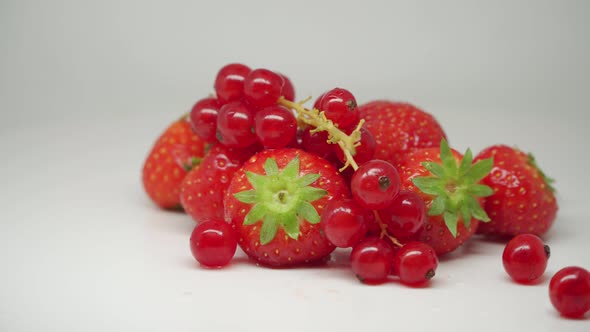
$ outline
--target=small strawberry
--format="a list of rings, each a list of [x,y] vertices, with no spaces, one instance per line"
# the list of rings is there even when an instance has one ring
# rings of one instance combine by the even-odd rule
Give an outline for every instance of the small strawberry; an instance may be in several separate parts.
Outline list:
[[[438,147],[441,137],[446,139],[446,135],[438,122],[433,116],[408,103],[394,102],[383,100],[378,100],[359,106],[360,117],[366,121],[365,126],[374,136],[376,143],[375,159],[385,160],[395,165],[403,159],[403,155],[416,148]]]
[[[180,187],[180,199],[183,207],[188,214],[197,222],[208,220],[224,220],[223,199],[226,191],[234,174],[253,154],[250,150],[230,148],[218,143],[212,147],[204,157],[199,166],[187,174]]]
[[[428,218],[422,230],[418,235],[419,239],[433,247],[438,255],[449,253],[457,248],[475,233],[480,221],[488,223],[489,219],[481,204],[481,198],[493,194],[492,188],[478,183],[491,171],[493,159],[484,159],[472,164],[472,152],[468,149],[464,156],[455,150],[450,149],[446,140],[441,139],[440,148],[427,148],[415,150],[407,155],[398,165],[402,189],[416,192],[424,201],[428,209]]]
[[[558,208],[552,185],[553,180],[547,177],[539,168],[533,156],[515,148],[503,145],[495,145],[482,150],[475,160],[494,158],[494,165],[490,174],[483,179],[483,183],[489,186],[494,190],[494,194],[485,200],[485,209],[492,221],[479,227],[478,233],[511,237],[519,234],[530,233],[540,236],[546,233],[555,220]]]
[[[277,266],[287,266],[323,260],[335,249],[321,231],[320,216],[327,203],[331,200],[350,196],[347,187],[337,170],[327,161],[313,154],[297,149],[279,149],[264,151],[253,156],[234,176],[228,189],[224,204],[226,220],[230,221],[239,235],[239,244],[246,254],[264,265]]]
[[[206,147],[206,143],[192,132],[189,121],[184,117],[170,125],[158,139],[152,148],[144,164],[142,175],[143,185],[146,192],[153,202],[162,208],[167,209],[177,209],[181,207],[179,195],[180,191],[180,184],[185,175],[194,167],[199,163],[204,154]]]

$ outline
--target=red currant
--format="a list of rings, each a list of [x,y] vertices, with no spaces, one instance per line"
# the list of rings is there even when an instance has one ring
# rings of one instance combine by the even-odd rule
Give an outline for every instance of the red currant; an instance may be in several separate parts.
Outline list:
[[[244,94],[248,102],[255,107],[260,108],[266,107],[275,104],[281,95],[281,91],[284,84],[283,78],[279,75],[267,69],[255,69],[246,78],[244,82]]]
[[[280,148],[285,147],[296,139],[297,129],[297,122],[293,113],[288,109],[279,105],[274,105],[265,108],[257,112],[255,116],[255,131],[258,138],[265,148]]]
[[[219,101],[214,98],[206,98],[198,101],[193,107],[190,114],[190,118],[191,126],[196,135],[208,142],[216,142],[217,118],[220,107]]]
[[[356,125],[359,120],[359,113],[355,97],[347,90],[339,88],[335,88],[324,94],[321,100],[320,106],[320,110],[323,111],[328,119],[332,120],[335,125],[342,129],[350,128]]]
[[[333,200],[329,202],[327,206],[323,210],[320,223],[327,239],[337,247],[344,248],[352,247],[365,237],[368,227],[367,222],[369,211],[359,206],[357,202],[352,199],[344,198],[346,199]]]
[[[395,237],[399,240],[406,240],[415,237],[421,230],[426,220],[426,207],[422,197],[411,191],[401,190],[391,204],[385,208],[377,211],[382,222],[387,226],[387,230],[389,234]]]
[[[590,311],[590,272],[581,267],[571,266],[559,270],[552,278],[549,285],[549,292],[551,303],[563,316],[573,318],[579,318],[585,315],[586,312]]]
[[[286,76],[282,74],[278,74],[283,78],[284,83],[281,90],[281,95],[286,99],[290,101],[295,101],[295,90],[293,85],[290,79]]]
[[[526,283],[531,282],[539,278],[545,271],[550,253],[549,246],[545,245],[541,239],[535,235],[531,234],[521,234],[510,240],[504,249],[502,257],[503,265],[506,271],[513,280],[522,283]]]
[[[361,165],[368,161],[372,160],[376,149],[376,142],[372,134],[366,128],[362,127],[360,130],[361,137],[360,138],[360,145],[356,148],[356,152],[353,157],[355,161],[358,165]],[[344,153],[340,147],[340,146],[336,144],[332,144],[336,155],[339,160],[344,164],[346,160]]]
[[[360,166],[353,175],[351,181],[351,188],[352,194],[355,199],[362,206],[368,209],[373,209],[377,210],[385,208],[391,204],[399,193],[400,187],[400,177],[395,167],[388,162],[381,160],[371,160]]]
[[[438,266],[438,258],[433,248],[427,244],[420,242],[408,242],[395,253],[393,264],[393,268],[399,277],[401,282],[410,285],[419,285],[428,281],[433,277]]]
[[[325,159],[331,160],[334,155],[334,151],[333,144],[327,143],[328,137],[328,133],[325,131],[323,131],[312,133],[310,128],[306,128],[302,134],[302,145],[304,150],[315,154]]]
[[[254,115],[252,110],[243,101],[236,101],[224,105],[221,108],[218,115],[217,126],[217,139],[223,144],[229,147],[236,147],[240,148],[250,146],[255,143],[257,138],[254,132]]]
[[[237,238],[235,233],[230,224],[222,221],[214,220],[202,222],[195,227],[190,238],[190,247],[193,257],[202,265],[208,267],[222,267],[228,264],[233,257],[235,253],[237,245]]]
[[[353,249],[351,253],[351,266],[353,271],[359,280],[366,283],[380,283],[386,280],[392,268],[394,252],[390,245],[384,240],[378,237],[367,237],[357,244]]]
[[[217,96],[222,104],[233,101],[239,100],[243,95],[244,80],[252,70],[243,64],[233,63],[234,64],[229,64],[220,69],[215,80],[215,84],[214,86]]]
[[[326,93],[324,93],[318,97],[315,101],[313,105],[313,109],[320,110],[322,99]]]

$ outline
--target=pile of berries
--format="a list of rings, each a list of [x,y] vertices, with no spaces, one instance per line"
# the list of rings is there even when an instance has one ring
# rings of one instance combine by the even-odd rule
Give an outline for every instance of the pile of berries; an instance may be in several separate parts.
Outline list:
[[[172,124],[158,139],[144,164],[143,181],[147,194],[160,208],[185,210],[197,224],[190,238],[190,248],[195,259],[204,267],[223,267],[231,261],[238,246],[258,264],[274,267],[289,267],[326,261],[335,248],[350,248],[350,265],[353,273],[364,283],[379,283],[394,278],[407,285],[423,285],[435,276],[439,257],[455,250],[476,233],[510,239],[503,256],[505,269],[516,282],[534,282],[544,273],[550,252],[540,238],[553,224],[558,208],[551,179],[542,172],[531,155],[506,145],[491,146],[474,156],[469,148],[464,154],[452,149],[441,126],[433,116],[410,104],[381,100],[359,105],[351,92],[339,87],[323,93],[309,109],[304,106],[309,100],[295,102],[295,89],[288,77],[267,69],[252,69],[242,64],[230,64],[220,69],[214,83],[215,95],[197,101],[191,112]],[[551,301],[564,316],[580,316],[590,309],[590,274],[581,268],[571,267],[558,272],[551,282]]]

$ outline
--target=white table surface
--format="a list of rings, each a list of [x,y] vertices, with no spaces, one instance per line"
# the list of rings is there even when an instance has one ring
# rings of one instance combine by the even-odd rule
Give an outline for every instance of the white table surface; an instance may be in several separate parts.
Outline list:
[[[564,320],[551,307],[548,295],[549,277],[563,266],[578,265],[590,268],[590,226],[586,194],[590,185],[588,166],[590,69],[589,6],[585,1],[500,3],[477,6],[467,1],[448,5],[364,1],[351,6],[303,1],[281,5],[256,1],[239,4],[184,2],[105,2],[84,4],[64,1],[44,3],[7,1],[0,4],[0,276],[0,331],[333,331],[406,331],[413,330],[496,331],[589,331],[590,319]],[[300,96],[316,95],[334,86],[349,87],[361,102],[378,98],[405,99],[427,109],[440,120],[453,146],[461,150],[470,147],[476,152],[493,143],[510,143],[535,153],[543,169],[556,180],[560,208],[554,228],[545,237],[553,252],[545,276],[537,285],[523,286],[510,282],[501,265],[502,243],[476,239],[443,260],[430,288],[411,289],[394,282],[375,287],[359,284],[347,266],[347,251],[337,251],[327,267],[278,270],[256,267],[240,251],[231,266],[222,270],[202,270],[191,256],[187,242],[194,224],[187,215],[157,210],[142,192],[140,177],[142,163],[152,143],[166,125],[211,91],[213,77],[220,65],[237,60],[256,66],[277,68],[292,77]],[[358,20],[356,25],[342,23]]]

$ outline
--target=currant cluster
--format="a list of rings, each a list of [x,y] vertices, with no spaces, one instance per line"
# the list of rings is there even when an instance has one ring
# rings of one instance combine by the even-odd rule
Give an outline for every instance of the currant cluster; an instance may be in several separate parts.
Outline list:
[[[423,200],[416,194],[410,191],[400,190],[400,178],[396,168],[386,161],[374,159],[364,163],[353,173],[350,184],[353,199],[334,200],[327,206],[322,215],[322,224],[325,235],[337,247],[345,248],[352,247],[351,264],[353,271],[360,280],[367,283],[381,283],[392,273],[396,274],[403,283],[414,285],[424,283],[433,277],[438,264],[437,254],[429,245],[417,241],[417,236],[424,225],[426,216],[426,208]]]
[[[284,75],[262,68],[253,70],[242,64],[234,63],[222,67],[216,77],[214,85],[216,96],[199,100],[193,107],[190,114],[190,122],[195,133],[202,139],[210,143],[220,143],[231,148],[246,148],[259,143],[266,148],[280,148],[296,142],[297,124],[296,118],[292,111],[276,103],[281,96],[287,100],[293,101],[295,97],[294,88],[289,78]]]

